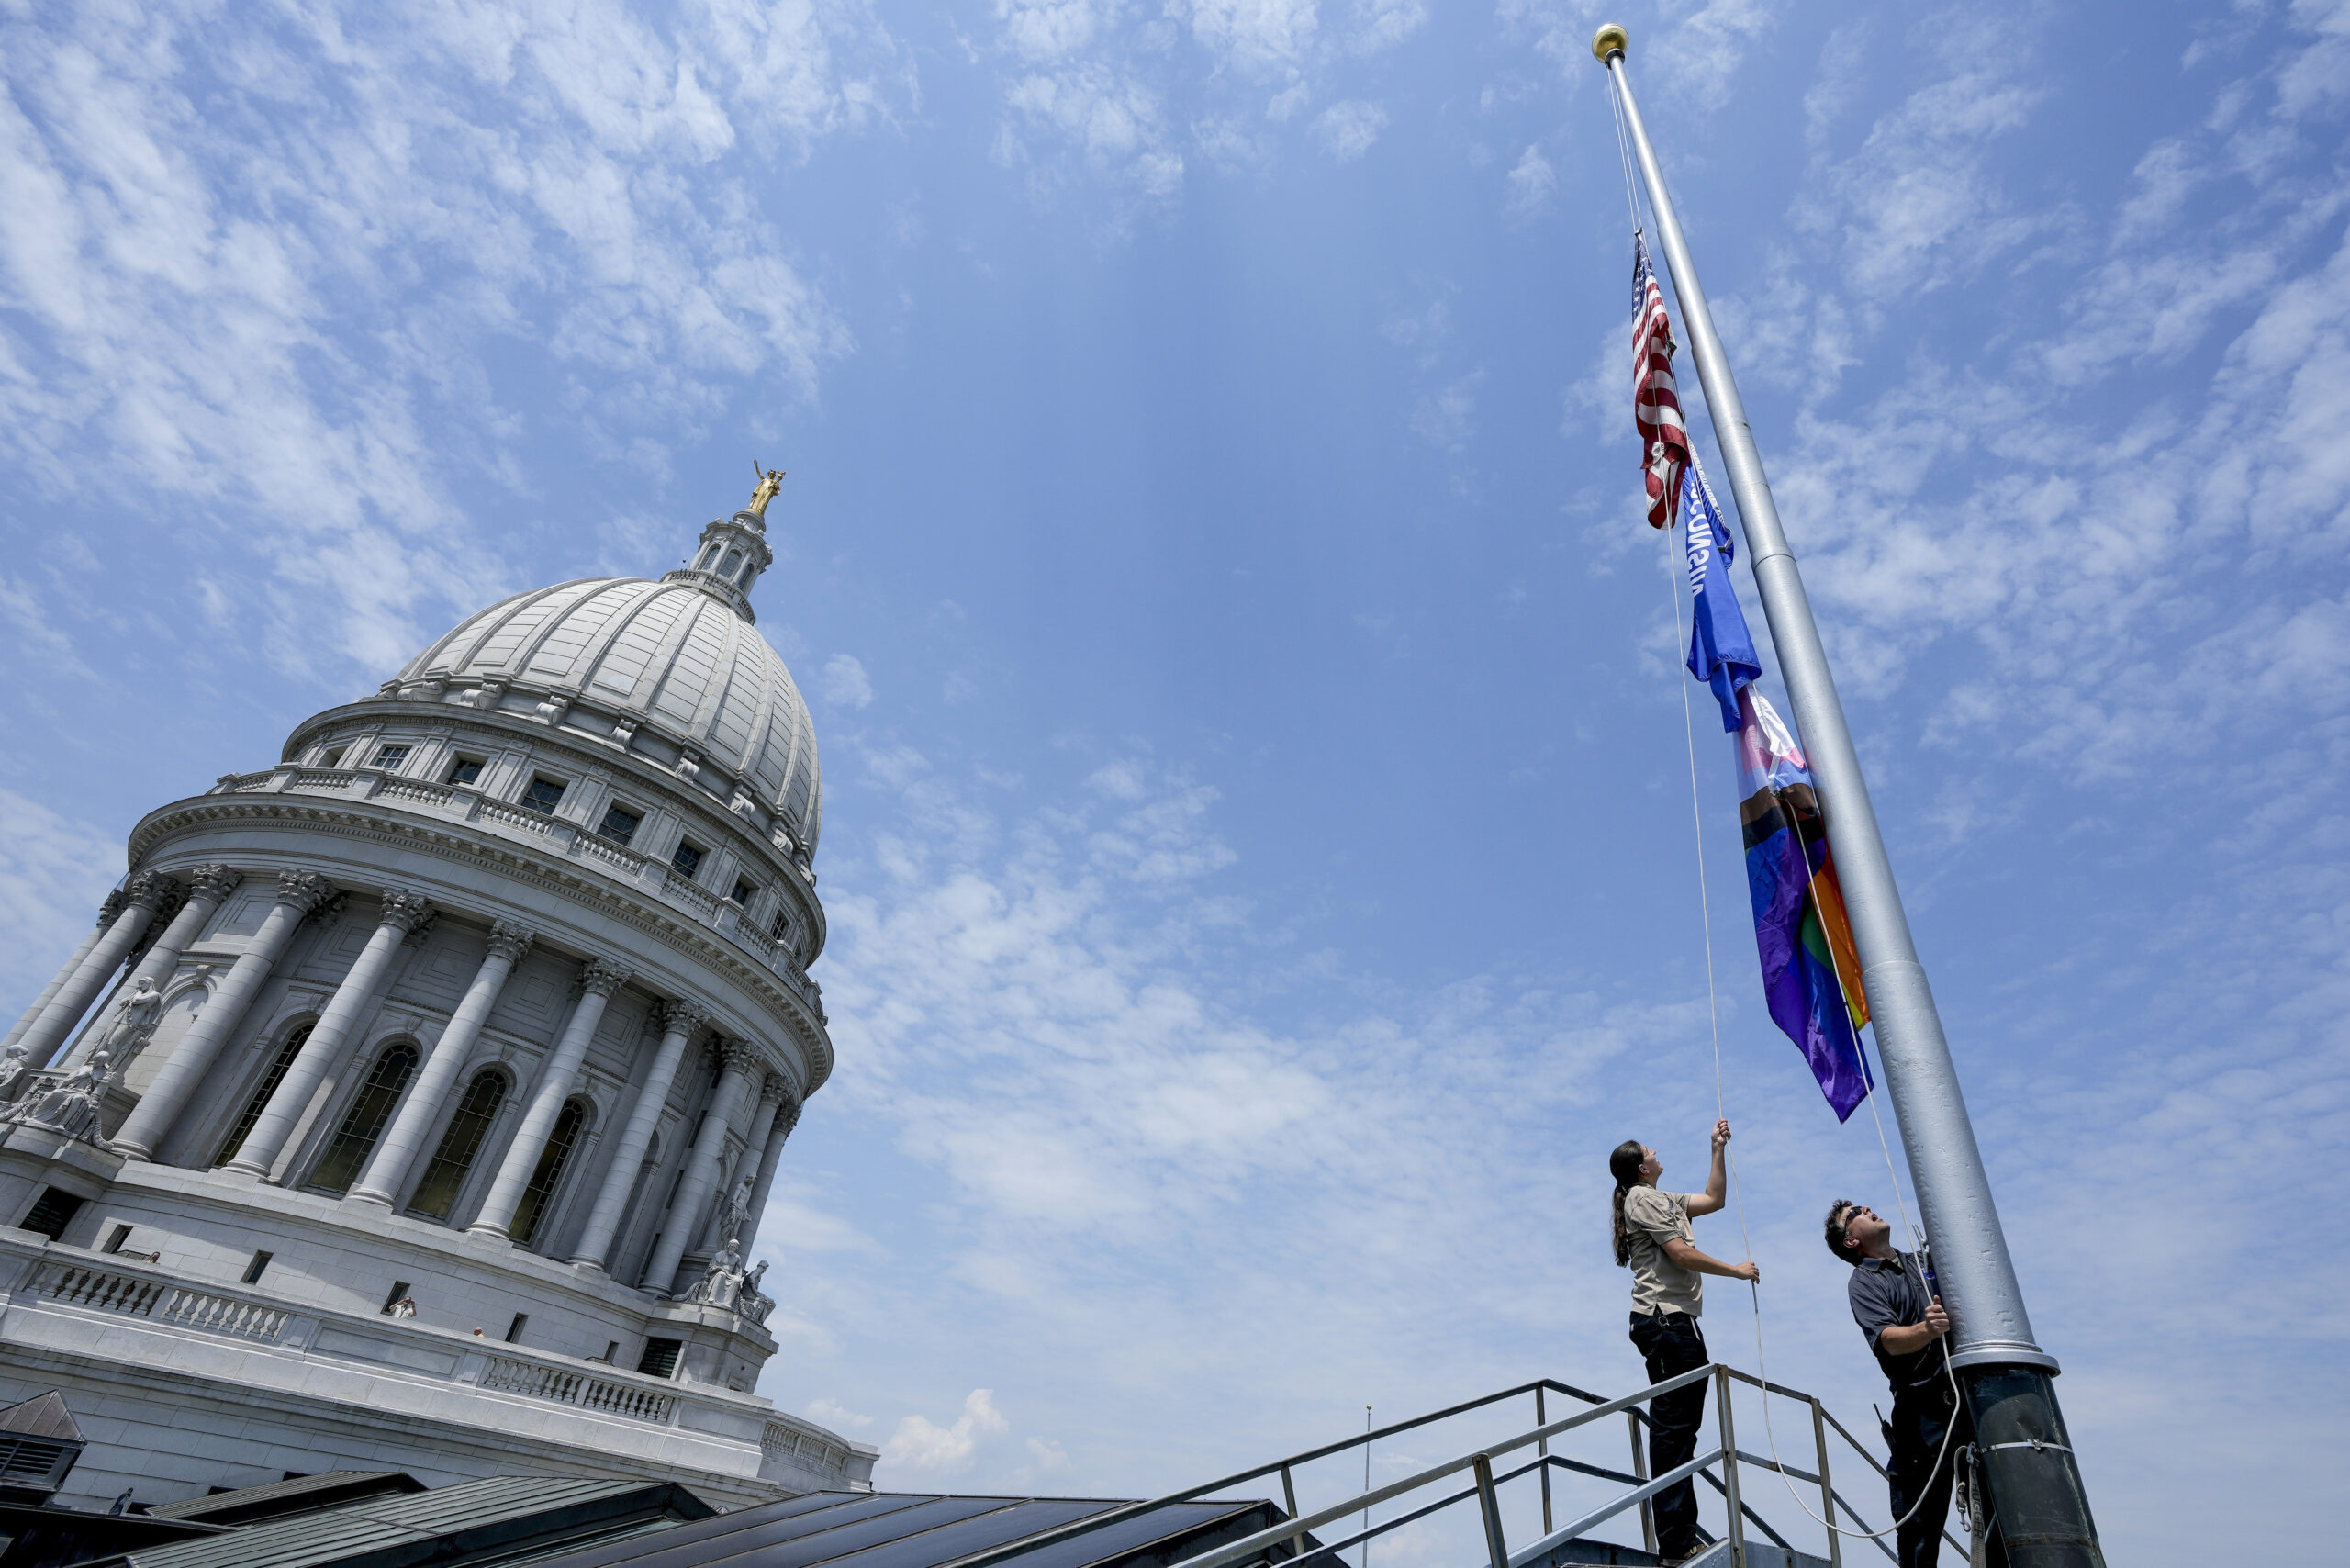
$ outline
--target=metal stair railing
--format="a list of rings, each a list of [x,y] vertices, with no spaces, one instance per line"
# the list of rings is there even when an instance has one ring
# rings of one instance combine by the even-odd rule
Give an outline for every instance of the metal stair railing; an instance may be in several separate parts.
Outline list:
[[[1732,1565],[1746,1568],[1748,1526],[1793,1559],[1798,1551],[1740,1495],[1739,1467],[1750,1466],[1818,1488],[1818,1518],[1871,1528],[1830,1480],[1829,1434],[1833,1431],[1883,1479],[1886,1468],[1813,1395],[1714,1362],[1614,1400],[1545,1377],[1271,1462],[1148,1501],[1128,1504],[939,1564],[937,1568],[986,1568],[1162,1509],[1276,1475],[1281,1479],[1285,1520],[1171,1564],[1169,1568],[1233,1568],[1259,1562],[1304,1568],[1345,1568],[1335,1555],[1462,1504],[1475,1503],[1488,1561],[1481,1568],[1550,1568],[1553,1553],[1614,1518],[1638,1507],[1647,1551],[1657,1549],[1651,1498],[1681,1481],[1701,1476],[1724,1501]],[[1297,1502],[1295,1472],[1309,1463],[1528,1394],[1536,1401],[1536,1427],[1396,1481],[1303,1514]],[[1641,1432],[1647,1401],[1703,1380],[1713,1382],[1719,1444],[1661,1476],[1648,1477]],[[1804,1405],[1810,1415],[1817,1469],[1810,1473],[1742,1449],[1737,1445],[1731,1394],[1734,1383]],[[1550,1452],[1552,1441],[1618,1413],[1626,1416],[1633,1470],[1628,1473]],[[1501,1486],[1531,1474],[1539,1478],[1543,1536],[1515,1552],[1507,1547],[1499,1502]],[[1555,1522],[1551,1472],[1607,1481],[1627,1490],[1561,1526]],[[1335,1540],[1307,1542],[1313,1530],[1434,1486],[1467,1472],[1472,1482]],[[1547,1396],[1552,1393],[1591,1406],[1559,1420],[1548,1421]],[[1497,1473],[1494,1461],[1530,1447],[1535,1457]],[[1827,1530],[1827,1562],[1842,1568],[1841,1536]],[[1874,1544],[1897,1562],[1892,1547],[1880,1537]],[[1944,1537],[1964,1554],[1968,1547],[1944,1529]]]

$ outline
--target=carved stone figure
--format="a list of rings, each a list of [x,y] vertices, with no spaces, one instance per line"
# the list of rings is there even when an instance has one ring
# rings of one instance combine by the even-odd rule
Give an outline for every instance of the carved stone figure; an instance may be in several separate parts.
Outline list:
[[[13,1100],[32,1068],[24,1047],[11,1043],[6,1048],[4,1056],[0,1056],[0,1101]]]
[[[760,1289],[760,1283],[770,1264],[764,1260],[744,1277],[736,1310],[740,1315],[755,1323],[764,1325],[777,1304]]]
[[[744,1280],[740,1268],[741,1259],[736,1241],[730,1238],[725,1247],[711,1260],[703,1278],[688,1290],[686,1296],[687,1301],[730,1309],[736,1307]]]
[[[135,989],[117,1003],[113,1018],[97,1044],[114,1061],[126,1062],[151,1037],[164,1002],[149,977],[140,976]]]
[[[32,1101],[20,1103],[7,1114],[7,1121],[41,1126],[103,1148],[106,1141],[98,1136],[98,1101],[112,1075],[106,1051],[95,1051],[85,1066]]]
[[[730,1237],[738,1237],[743,1232],[744,1220],[748,1214],[755,1179],[747,1175],[735,1188],[730,1196],[726,1213],[727,1216],[726,1230]],[[730,1248],[734,1244],[730,1240]]]

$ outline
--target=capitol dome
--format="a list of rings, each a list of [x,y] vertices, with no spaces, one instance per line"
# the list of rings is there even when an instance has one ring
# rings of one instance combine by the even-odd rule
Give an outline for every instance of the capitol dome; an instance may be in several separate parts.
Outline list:
[[[714,766],[784,822],[812,852],[821,820],[821,780],[814,732],[807,708],[782,659],[755,629],[737,597],[725,593],[734,576],[688,567],[657,582],[633,578],[582,578],[512,596],[468,617],[403,667],[397,681],[403,689],[439,680],[453,688],[494,682],[558,696],[638,723],[639,745],[665,740],[701,769]]]
[[[170,1501],[325,1469],[397,1469],[433,1484],[512,1474],[676,1481],[722,1506],[868,1485],[876,1451],[774,1407],[755,1385],[780,1346],[767,1319],[795,1282],[753,1260],[790,1130],[834,1063],[814,964],[826,935],[812,856],[822,806],[813,725],[783,662],[755,628],[748,590],[773,559],[763,516],[781,476],[764,472],[750,506],[705,527],[688,564],[658,579],[585,577],[513,596],[467,617],[374,691],[297,724],[274,766],[221,775],[211,790],[154,809],[130,831],[126,882],[0,1046],[0,1404],[52,1390],[106,1431],[77,1469],[75,1499]]]

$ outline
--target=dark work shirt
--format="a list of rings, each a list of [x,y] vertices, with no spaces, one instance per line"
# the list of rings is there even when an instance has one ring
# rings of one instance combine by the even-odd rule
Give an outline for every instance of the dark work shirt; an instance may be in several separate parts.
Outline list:
[[[1854,1270],[1848,1288],[1852,1312],[1894,1389],[1931,1380],[1942,1375],[1946,1351],[1943,1339],[1930,1340],[1924,1349],[1906,1355],[1891,1355],[1882,1347],[1881,1333],[1886,1327],[1922,1323],[1930,1300],[1917,1256],[1899,1252],[1897,1260],[1864,1258]]]

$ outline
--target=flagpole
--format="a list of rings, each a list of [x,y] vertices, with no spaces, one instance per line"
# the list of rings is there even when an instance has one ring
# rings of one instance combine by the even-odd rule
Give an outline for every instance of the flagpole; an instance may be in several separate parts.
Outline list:
[[[1953,1320],[1952,1362],[1963,1374],[2011,1562],[2034,1568],[2103,1564],[2092,1520],[2051,1381],[2059,1364],[2036,1344],[1944,1034],[1909,928],[1804,585],[1782,528],[1755,443],[1668,190],[1625,73],[1628,35],[1613,23],[1597,30],[1592,48],[1617,91],[1749,549],[1749,559],[1813,775],[1854,937],[1881,1062],[1933,1255],[1938,1286]]]

